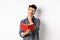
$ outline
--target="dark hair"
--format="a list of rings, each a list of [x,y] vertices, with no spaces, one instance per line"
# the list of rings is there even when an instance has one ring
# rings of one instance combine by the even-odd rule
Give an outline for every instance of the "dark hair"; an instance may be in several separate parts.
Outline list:
[[[37,9],[36,5],[32,4],[33,5],[29,5],[29,9],[31,7],[35,9],[36,10]]]

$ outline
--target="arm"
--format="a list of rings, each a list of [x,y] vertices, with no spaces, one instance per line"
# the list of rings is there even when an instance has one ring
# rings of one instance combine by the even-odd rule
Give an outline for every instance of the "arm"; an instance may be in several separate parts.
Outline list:
[[[38,28],[37,29],[39,32],[40,24],[40,19],[37,19],[37,24],[36,24]]]
[[[21,24],[25,22],[24,21],[23,19],[20,23],[20,24],[19,28],[20,26],[19,30],[19,35],[22,37],[24,37],[24,33],[26,33],[22,31]]]
[[[22,31],[21,24],[24,23],[23,19],[20,23],[19,35],[23,38],[27,36],[30,32],[30,30],[25,31],[27,32]]]

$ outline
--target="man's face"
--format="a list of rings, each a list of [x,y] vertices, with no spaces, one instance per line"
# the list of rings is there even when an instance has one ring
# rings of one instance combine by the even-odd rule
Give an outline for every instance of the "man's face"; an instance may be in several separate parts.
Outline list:
[[[30,7],[29,9],[28,7],[28,15],[33,16],[35,14],[36,10],[34,8]]]

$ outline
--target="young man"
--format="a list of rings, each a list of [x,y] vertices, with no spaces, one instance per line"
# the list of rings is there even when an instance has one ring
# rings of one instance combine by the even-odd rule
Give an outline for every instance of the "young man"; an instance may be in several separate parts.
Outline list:
[[[19,34],[23,39],[24,40],[39,40],[39,31],[38,33],[40,24],[40,19],[34,17],[34,15],[37,9],[36,5],[32,4],[33,5],[29,5],[28,10],[28,14],[27,18],[26,18],[22,20],[21,19],[20,26]],[[35,26],[34,25],[35,28],[33,32],[29,31],[31,30],[29,28],[28,30],[24,32],[25,31],[22,31],[21,25],[22,23],[27,24],[34,24]]]

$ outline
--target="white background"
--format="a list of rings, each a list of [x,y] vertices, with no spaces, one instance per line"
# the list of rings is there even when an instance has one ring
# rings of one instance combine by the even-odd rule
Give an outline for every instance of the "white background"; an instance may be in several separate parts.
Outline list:
[[[28,12],[27,14],[27,9],[29,4],[33,4],[37,5],[38,9],[41,9],[43,11],[41,13],[37,12],[36,13],[35,15],[36,17],[41,19],[40,33],[40,40],[60,40],[60,0],[0,0],[0,40],[22,40],[22,39],[19,35],[19,26],[21,19],[23,19],[27,16]],[[37,14],[38,13],[40,14]]]

